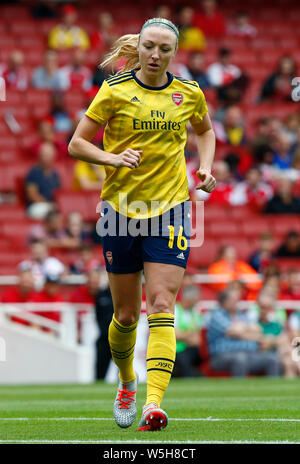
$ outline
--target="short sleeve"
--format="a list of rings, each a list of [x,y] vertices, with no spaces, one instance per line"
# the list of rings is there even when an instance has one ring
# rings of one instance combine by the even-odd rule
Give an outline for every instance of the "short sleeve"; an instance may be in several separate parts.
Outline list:
[[[89,117],[99,123],[103,125],[112,117],[114,109],[113,108],[112,94],[111,89],[107,82],[105,80],[102,85],[94,99],[85,113],[85,115]]]
[[[205,97],[201,89],[198,86],[197,91],[198,95],[195,106],[194,111],[190,119],[190,121],[193,127],[196,128],[199,123],[200,125],[203,119],[203,118],[208,111],[207,105],[206,102]]]

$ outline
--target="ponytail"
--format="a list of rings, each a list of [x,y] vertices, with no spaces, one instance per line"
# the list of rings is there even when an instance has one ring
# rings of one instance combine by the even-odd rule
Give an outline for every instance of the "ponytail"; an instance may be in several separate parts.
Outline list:
[[[103,68],[109,65],[114,65],[118,61],[122,59],[126,59],[126,62],[122,69],[118,72],[128,71],[139,66],[139,57],[138,48],[139,34],[128,34],[120,37],[114,44],[110,53],[106,55],[105,59],[103,61],[99,66]]]
[[[140,34],[128,34],[120,37],[114,44],[110,53],[108,53],[103,61],[99,66],[103,68],[108,65],[112,66],[118,61],[122,59],[126,59],[126,62],[122,69],[119,72],[129,71],[139,66],[140,68],[138,47],[140,35],[144,29],[150,26],[160,27],[170,29],[174,34],[176,38],[175,52],[177,49],[179,32],[176,26],[170,21],[166,19],[162,18],[153,18],[146,21],[143,26],[141,30]]]

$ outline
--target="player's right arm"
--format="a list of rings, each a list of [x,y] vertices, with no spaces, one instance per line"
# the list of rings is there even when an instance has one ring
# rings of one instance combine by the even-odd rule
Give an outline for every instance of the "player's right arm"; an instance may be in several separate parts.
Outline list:
[[[79,123],[69,144],[68,149],[70,156],[80,160],[99,165],[107,165],[115,167],[127,167],[132,169],[138,166],[140,161],[141,151],[133,150],[129,148],[119,154],[115,154],[104,151],[94,145],[91,141],[99,130],[102,125],[87,116],[84,116]]]

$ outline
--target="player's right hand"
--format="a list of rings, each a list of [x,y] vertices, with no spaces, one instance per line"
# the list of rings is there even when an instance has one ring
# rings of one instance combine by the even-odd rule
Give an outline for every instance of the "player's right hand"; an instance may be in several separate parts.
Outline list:
[[[116,156],[114,156],[113,165],[116,167],[130,167],[128,168],[133,169],[135,168],[139,165],[141,157],[142,151],[140,150],[134,150],[129,148]]]

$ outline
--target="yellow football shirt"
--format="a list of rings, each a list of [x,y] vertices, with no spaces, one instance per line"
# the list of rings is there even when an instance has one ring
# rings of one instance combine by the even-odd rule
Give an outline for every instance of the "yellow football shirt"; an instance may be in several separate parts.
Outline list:
[[[189,199],[184,150],[187,136],[186,129],[186,124],[190,121],[196,131],[207,111],[205,98],[197,83],[180,78],[168,73],[168,83],[161,87],[151,87],[144,84],[136,77],[134,70],[111,77],[104,81],[98,93],[85,114],[102,125],[106,124],[103,142],[104,150],[117,155],[129,148],[143,151],[140,163],[137,168],[133,169],[126,167],[117,168],[105,165],[106,176],[101,195],[102,199],[108,201],[115,210],[124,215],[141,219],[156,216],[165,212],[176,205]]]

